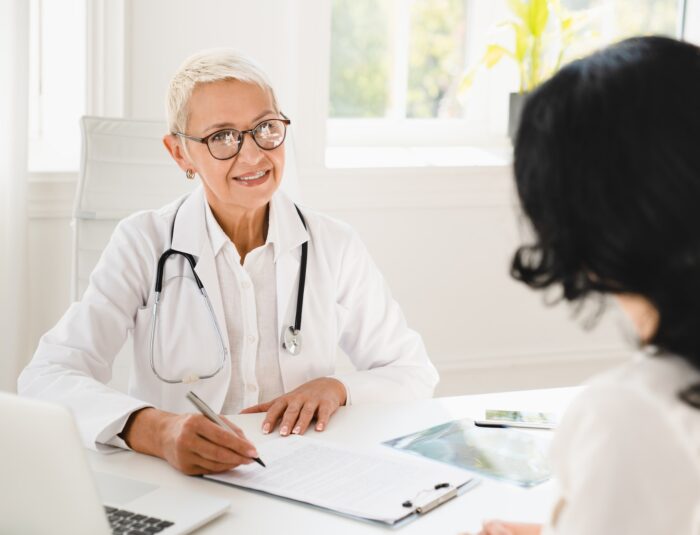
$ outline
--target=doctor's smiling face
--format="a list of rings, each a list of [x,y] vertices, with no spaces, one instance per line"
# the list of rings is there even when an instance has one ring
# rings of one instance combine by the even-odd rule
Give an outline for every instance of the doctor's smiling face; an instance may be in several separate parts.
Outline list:
[[[216,159],[212,152],[219,158],[228,155],[217,152],[216,146],[236,145],[229,131],[214,135],[209,145],[179,136],[166,136],[165,142],[171,154],[183,171],[192,170],[200,176],[208,202],[215,214],[256,212],[266,206],[282,181],[285,159],[284,144],[270,150],[260,148],[250,133],[244,134],[239,152],[231,159]],[[256,84],[235,80],[220,80],[222,81],[196,84],[188,103],[187,125],[184,134],[198,139],[226,129],[233,129],[241,131],[253,129],[260,125],[260,133],[270,132],[265,120],[282,118],[269,91]],[[281,123],[269,123],[276,126]]]

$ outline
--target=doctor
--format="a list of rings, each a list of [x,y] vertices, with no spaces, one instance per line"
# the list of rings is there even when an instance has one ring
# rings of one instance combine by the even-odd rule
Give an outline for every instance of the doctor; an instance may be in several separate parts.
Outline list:
[[[61,402],[74,410],[85,444],[99,449],[102,444],[126,447],[166,459],[173,466],[189,475],[225,471],[258,456],[253,444],[231,423],[232,434],[194,413],[184,395],[191,389],[220,413],[267,412],[261,430],[267,434],[278,427],[281,435],[303,434],[314,419],[316,431],[322,431],[339,405],[431,397],[438,378],[419,335],[407,327],[404,317],[363,244],[349,226],[294,203],[278,189],[284,175],[286,129],[291,123],[281,111],[267,78],[256,65],[227,48],[201,52],[186,60],[170,83],[166,104],[170,131],[163,144],[189,180],[197,176],[202,184],[192,193],[159,210],[137,213],[120,222],[96,267],[85,294],[41,340],[33,359],[17,381],[20,394]],[[135,346],[128,395],[108,387],[113,360],[131,332]],[[338,347],[348,355],[357,370],[346,374],[334,372]]]

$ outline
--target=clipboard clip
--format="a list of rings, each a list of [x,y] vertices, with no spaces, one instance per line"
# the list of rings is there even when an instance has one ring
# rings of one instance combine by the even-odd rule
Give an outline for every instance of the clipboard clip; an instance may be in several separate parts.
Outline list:
[[[419,505],[415,507],[414,511],[419,514],[425,514],[446,502],[456,497],[458,493],[458,487],[455,487],[447,492],[424,504]],[[413,500],[408,500],[402,503],[402,506],[406,508],[410,508],[414,507],[414,503],[422,494],[450,487],[450,483],[438,483],[431,489],[425,489],[419,492]]]

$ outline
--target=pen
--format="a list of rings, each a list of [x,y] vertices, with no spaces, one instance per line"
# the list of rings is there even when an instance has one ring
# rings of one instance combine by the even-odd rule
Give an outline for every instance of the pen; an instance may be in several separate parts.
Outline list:
[[[230,427],[200,398],[192,391],[188,391],[186,397],[207,419],[230,431]],[[254,457],[253,460],[262,466],[267,467],[259,457]]]
[[[544,423],[509,421],[479,420],[475,420],[474,425],[478,427],[491,428],[518,428],[529,429],[550,430],[554,429],[554,425],[550,423]]]
[[[499,428],[504,428],[508,427],[507,425],[500,423],[495,423],[478,421],[474,421],[474,425],[478,427]]]

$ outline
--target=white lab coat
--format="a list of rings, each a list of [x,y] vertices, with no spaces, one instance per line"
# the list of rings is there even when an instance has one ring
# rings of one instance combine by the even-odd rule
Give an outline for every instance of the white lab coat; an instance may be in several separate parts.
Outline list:
[[[73,409],[85,444],[91,448],[107,442],[125,447],[117,436],[132,412],[147,405],[178,413],[193,411],[184,394],[192,388],[217,411],[222,409],[232,373],[229,357],[217,376],[191,384],[166,384],[155,377],[149,365],[149,344],[156,269],[159,256],[170,247],[171,228],[178,205],[171,248],[195,255],[196,271],[210,298],[218,325],[228,347],[228,339],[215,261],[206,227],[204,192],[201,186],[190,195],[156,211],[139,212],[120,222],[95,269],[83,298],[71,306],[56,326],[42,337],[33,359],[17,380],[19,394],[59,402]],[[279,361],[285,392],[317,377],[332,376],[340,380],[348,391],[348,404],[431,397],[439,376],[430,362],[420,336],[408,328],[398,304],[391,297],[385,281],[355,232],[341,222],[302,207],[308,230],[304,228],[289,197],[278,191],[271,201],[279,239],[275,251],[278,331],[281,339],[283,330],[294,322],[302,242],[309,241],[307,273],[302,319],[303,350],[294,357],[280,346]],[[157,333],[156,362],[161,376],[182,377],[190,370],[202,374],[214,370],[220,358],[219,340],[185,260],[177,254],[166,262]],[[127,395],[105,385],[110,380],[113,360],[131,333],[135,349]],[[357,371],[335,375],[337,347],[344,349]]]

